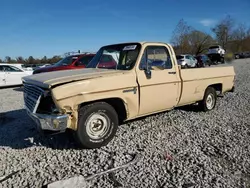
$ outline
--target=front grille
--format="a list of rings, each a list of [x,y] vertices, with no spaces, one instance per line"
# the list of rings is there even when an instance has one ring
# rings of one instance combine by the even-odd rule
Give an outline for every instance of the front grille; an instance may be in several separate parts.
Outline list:
[[[44,92],[44,90],[36,86],[27,84],[24,84],[24,99],[25,107],[31,112],[35,113],[39,104],[41,98]]]

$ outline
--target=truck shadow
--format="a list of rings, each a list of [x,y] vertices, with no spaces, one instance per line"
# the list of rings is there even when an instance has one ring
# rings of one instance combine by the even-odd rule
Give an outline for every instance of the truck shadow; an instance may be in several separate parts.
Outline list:
[[[0,147],[9,147],[15,149],[21,149],[34,146],[41,146],[48,147],[54,149],[58,149],[77,148],[77,147],[73,140],[71,132],[67,131],[63,133],[55,135],[41,135],[36,128],[35,122],[29,117],[24,109],[15,110],[3,113],[0,113]]]
[[[21,85],[14,85],[12,86],[1,86],[0,89],[8,89],[13,88],[13,90],[17,91],[21,88],[23,88],[23,86]]]
[[[200,112],[201,111],[198,106],[199,105],[193,105],[195,104],[191,105],[188,105],[174,108],[177,110],[182,110],[188,112]]]
[[[14,91],[23,92],[24,88],[21,86],[22,87],[17,87],[13,89]]]
[[[30,147],[35,146],[39,146],[46,147],[54,149],[79,149],[74,140],[71,131],[69,130],[64,133],[62,133],[55,135],[44,135],[40,133],[36,128],[36,124],[27,114],[25,109],[21,109],[17,110],[7,112],[0,113],[0,147],[9,147],[15,149],[21,149]],[[187,106],[179,107],[176,109],[187,111],[199,112],[198,106],[193,105],[189,105]],[[128,123],[141,120],[147,117],[141,117],[134,120],[130,120],[124,124]],[[159,113],[159,114],[166,113],[168,111]],[[152,114],[148,116],[153,116]]]

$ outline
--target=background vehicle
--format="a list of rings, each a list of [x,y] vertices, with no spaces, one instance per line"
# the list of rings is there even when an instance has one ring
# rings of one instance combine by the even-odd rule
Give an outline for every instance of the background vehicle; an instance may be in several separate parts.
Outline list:
[[[235,59],[246,58],[250,58],[250,52],[239,52],[241,53],[237,53],[233,54],[235,55]]]
[[[207,55],[211,61],[212,64],[218,64],[219,62],[224,63],[224,59],[225,51],[220,45],[213,45],[215,46],[210,46],[208,50]]]
[[[21,85],[22,85],[22,77],[30,75],[32,75],[32,72],[34,71],[26,71],[22,69],[17,66],[14,65],[16,64],[11,65],[9,64],[5,64],[1,63],[0,66],[0,87],[8,86]]]
[[[116,60],[114,59],[112,55],[108,54],[103,54],[97,67],[100,68],[112,68],[110,69],[116,68],[118,59],[116,57]]]
[[[62,70],[77,69],[85,68],[90,61],[95,55],[96,54],[79,54],[75,55],[71,55],[64,58],[59,61],[53,65],[40,68],[35,69],[33,73],[34,74],[42,73],[45,72],[58,71]]]
[[[211,65],[211,61],[208,57],[207,55],[203,54],[199,55],[196,56],[197,62],[197,67],[201,67],[210,66]]]
[[[179,66],[180,64],[182,68],[195,67],[197,66],[197,61],[194,57],[194,56],[187,54],[181,54],[176,56],[178,64]]]

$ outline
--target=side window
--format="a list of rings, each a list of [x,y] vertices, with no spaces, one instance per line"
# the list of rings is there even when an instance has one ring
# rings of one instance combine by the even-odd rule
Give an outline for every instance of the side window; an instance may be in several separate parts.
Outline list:
[[[0,72],[4,72],[4,67],[2,66],[0,66]]]
[[[189,55],[186,55],[186,59],[190,59],[189,60],[191,59]]]
[[[170,55],[166,47],[162,46],[150,46],[145,49],[145,50],[140,63],[140,69],[144,69],[146,66],[146,61],[147,61],[149,66],[154,67],[161,67],[161,69],[171,69],[172,67],[172,63]]]
[[[12,66],[4,66],[4,71],[9,72],[23,72],[23,71],[16,67]]]
[[[100,63],[112,62],[112,56],[108,55],[104,55],[106,54],[102,55],[101,60],[100,58]]]
[[[93,56],[85,56],[78,59],[80,60],[77,60],[77,66],[85,65],[85,66],[92,60]]]

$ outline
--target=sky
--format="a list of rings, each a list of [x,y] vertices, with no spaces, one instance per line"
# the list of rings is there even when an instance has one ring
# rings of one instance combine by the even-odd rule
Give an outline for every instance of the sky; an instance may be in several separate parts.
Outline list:
[[[123,42],[146,41],[170,42],[171,37],[176,26],[179,20],[183,18],[188,24],[199,30],[210,33],[212,26],[229,14],[238,22],[246,23],[250,27],[250,0],[168,0],[86,0],[5,0],[1,0],[0,5],[0,58],[4,59],[6,55],[14,58],[20,56],[27,57],[31,55],[37,59],[44,56],[51,57],[54,55],[61,55],[66,52],[81,50],[82,51],[97,51],[101,46],[109,44]]]

